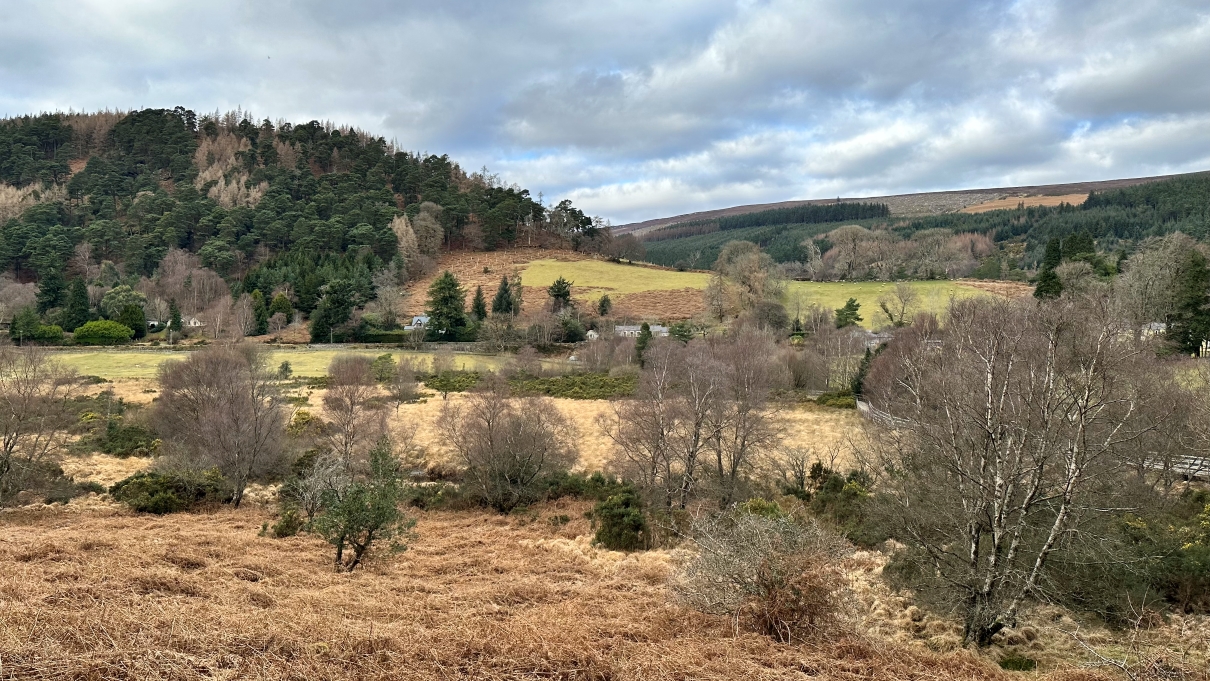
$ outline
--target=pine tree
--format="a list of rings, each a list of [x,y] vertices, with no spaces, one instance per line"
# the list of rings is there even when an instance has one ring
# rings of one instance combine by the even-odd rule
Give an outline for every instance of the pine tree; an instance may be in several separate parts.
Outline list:
[[[1167,336],[1171,342],[1185,353],[1197,353],[1203,340],[1210,338],[1210,268],[1204,255],[1194,249],[1187,253],[1188,262],[1177,282],[1175,306],[1176,310],[1169,319]]]
[[[493,314],[508,314],[512,312],[512,297],[508,277],[503,275],[493,301],[491,310]]]
[[[36,298],[37,312],[43,314],[52,308],[59,307],[61,303],[67,288],[62,272],[55,270],[51,270],[40,276]]]
[[[472,316],[479,321],[486,319],[488,313],[485,298],[483,293],[482,286],[477,286],[472,305]]]
[[[558,313],[565,309],[574,308],[574,304],[571,299],[571,292],[572,282],[569,281],[560,275],[547,290],[548,295],[551,300],[552,311]]]
[[[457,340],[458,331],[466,327],[465,302],[465,292],[456,278],[450,271],[446,270],[430,287],[428,293],[428,304],[426,312],[430,319],[427,328],[434,339]]]
[[[61,326],[67,330],[73,330],[81,326],[89,320],[90,309],[87,288],[83,279],[77,278],[72,280],[68,290],[67,301],[63,314]]]
[[[1062,292],[1062,283],[1058,276],[1053,269],[1048,268],[1043,270],[1039,273],[1035,287],[1034,296],[1041,300],[1058,298]]]
[[[278,293],[273,298],[268,309],[268,316],[271,317],[276,314],[281,313],[285,318],[288,322],[293,316],[293,307],[288,297],[283,293]]]
[[[836,328],[842,328],[855,325],[864,320],[859,313],[860,304],[853,298],[849,298],[845,305],[841,308],[835,310],[835,324]]]
[[[604,294],[599,300],[597,304],[597,311],[599,316],[604,317],[608,316],[612,309],[612,302],[608,294]]]
[[[520,272],[515,272],[510,280],[510,290],[512,299],[511,304],[511,312],[514,316],[518,316],[522,313],[523,297],[523,288]]]
[[[1060,264],[1063,258],[1063,252],[1061,240],[1057,238],[1051,238],[1047,243],[1042,263],[1040,269],[1043,270],[1052,270]]]
[[[640,332],[636,339],[635,350],[637,359],[641,368],[645,362],[644,355],[645,351],[653,338],[653,334],[648,323],[644,321],[640,328]]]
[[[174,299],[171,299],[169,305],[169,315],[170,317],[168,325],[169,335],[169,341],[172,342],[174,334],[180,334],[183,327],[183,322],[179,307]]]
[[[141,307],[135,304],[128,304],[122,308],[115,321],[131,329],[134,333],[133,338],[137,339],[145,336],[147,329],[146,315]]]
[[[265,304],[264,296],[260,290],[254,290],[250,296],[255,323],[255,327],[253,335],[259,336],[268,333],[268,326],[269,314]]]
[[[36,311],[31,307],[25,307],[18,311],[14,316],[10,325],[9,336],[11,340],[21,345],[35,340],[41,321]]]

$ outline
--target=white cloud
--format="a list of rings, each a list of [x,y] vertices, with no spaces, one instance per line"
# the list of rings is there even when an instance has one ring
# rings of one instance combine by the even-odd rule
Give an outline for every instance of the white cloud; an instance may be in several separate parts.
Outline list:
[[[552,201],[569,197],[591,212],[622,222],[742,203],[829,196],[1104,178],[1207,168],[1210,156],[1210,9],[1200,0],[1024,0],[982,3],[950,0],[689,0],[596,2],[451,0],[267,3],[160,3],[143,0],[18,0],[0,5],[0,113],[184,105],[204,112],[241,106],[259,116],[297,120],[328,119],[376,131],[410,149],[449,154],[471,169],[483,164]]]

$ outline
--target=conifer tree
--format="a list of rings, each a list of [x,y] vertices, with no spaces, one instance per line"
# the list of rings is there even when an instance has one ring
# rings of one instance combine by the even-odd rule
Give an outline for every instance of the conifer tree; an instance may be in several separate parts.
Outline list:
[[[488,313],[485,299],[481,285],[476,288],[472,306],[472,316],[478,321],[482,321],[486,318]]]
[[[67,300],[62,319],[62,327],[67,330],[73,330],[81,326],[89,320],[90,309],[87,288],[83,279],[77,278],[72,280],[68,291]]]
[[[571,299],[571,291],[572,283],[563,277],[559,276],[548,289],[548,295],[551,300],[552,311],[558,313],[565,309],[573,308],[574,304]]]
[[[466,326],[465,303],[465,292],[456,278],[450,271],[447,270],[430,285],[426,312],[429,317],[428,329],[433,338],[445,340],[457,340],[458,332]]]
[[[250,296],[252,305],[252,309],[254,317],[255,327],[253,335],[259,336],[268,333],[268,326],[269,314],[266,306],[264,297],[260,290],[254,290]]]
[[[493,314],[507,314],[512,312],[512,297],[508,277],[503,275],[493,301],[491,310]]]
[[[853,298],[849,298],[845,305],[841,308],[835,310],[835,324],[836,328],[843,328],[857,324],[863,320],[859,313],[860,304]]]

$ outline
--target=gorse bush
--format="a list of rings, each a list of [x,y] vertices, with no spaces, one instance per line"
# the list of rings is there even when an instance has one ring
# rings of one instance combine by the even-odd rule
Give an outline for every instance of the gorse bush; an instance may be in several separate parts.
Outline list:
[[[231,501],[232,488],[216,469],[211,469],[195,477],[177,473],[140,472],[117,483],[110,488],[110,495],[116,500],[127,505],[135,511],[156,514],[165,514],[189,510],[200,505],[224,503]]]
[[[515,393],[525,395],[542,395],[552,397],[576,399],[609,399],[633,395],[637,382],[637,375],[623,375],[613,376],[607,373],[592,372],[546,377],[537,377],[526,374],[519,374],[509,379],[509,384]]]
[[[128,425],[120,423],[117,419],[109,419],[104,431],[98,439],[97,444],[98,449],[103,453],[123,458],[134,456],[139,457],[150,457],[155,455],[161,442],[150,429],[140,425]]]
[[[597,504],[591,512],[591,517],[596,528],[595,543],[612,550],[632,551],[648,547],[651,537],[641,501],[633,489],[627,488],[621,492],[610,496]]]

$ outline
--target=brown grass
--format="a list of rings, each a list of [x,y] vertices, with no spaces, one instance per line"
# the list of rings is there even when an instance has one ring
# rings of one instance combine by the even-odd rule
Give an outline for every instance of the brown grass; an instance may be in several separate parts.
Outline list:
[[[990,293],[1010,298],[1019,298],[1033,295],[1033,287],[1025,283],[1012,281],[981,280],[971,279],[960,279],[959,282],[963,285]]]
[[[959,212],[968,213],[980,213],[994,210],[1015,209],[1022,204],[1026,207],[1043,206],[1057,206],[1061,203],[1066,203],[1077,206],[1082,204],[1087,198],[1087,193],[1081,193],[1051,196],[1011,196],[982,202],[962,208]]]
[[[808,676],[835,679],[1011,679],[968,652],[938,655],[851,637],[816,647],[781,645],[755,634],[736,635],[729,620],[690,613],[671,602],[663,585],[672,556],[656,553],[629,556],[589,548],[583,504],[561,503],[539,508],[536,520],[474,512],[421,513],[417,539],[410,551],[352,574],[334,573],[326,544],[307,536],[278,540],[256,535],[269,516],[258,510],[225,510],[211,515],[135,516],[123,512],[85,513],[45,510],[3,514],[0,554],[0,653],[4,678],[41,679],[537,679],[800,679]],[[561,528],[545,521],[556,513],[574,518]]]

